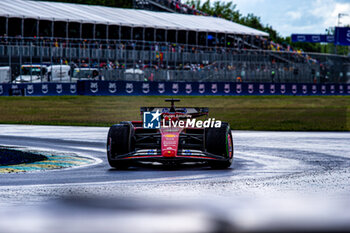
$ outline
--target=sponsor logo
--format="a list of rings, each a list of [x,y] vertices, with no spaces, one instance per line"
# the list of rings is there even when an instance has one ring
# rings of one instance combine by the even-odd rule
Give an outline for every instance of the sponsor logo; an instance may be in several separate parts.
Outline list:
[[[98,83],[96,82],[91,82],[90,85],[90,89],[92,93],[94,93],[98,92]]]
[[[172,115],[170,116],[177,117],[191,117],[191,115],[183,115],[188,112],[187,108],[177,108],[179,112],[180,110],[181,112],[181,114],[180,115],[176,114],[177,115]],[[168,113],[170,112],[169,109],[170,108],[163,108],[162,111],[162,113]]]
[[[186,84],[185,91],[188,95],[189,94],[192,92],[192,84]]]
[[[110,93],[116,93],[117,89],[117,87],[116,83],[114,83],[110,82],[108,86],[108,89]]]
[[[212,84],[211,87],[212,94],[213,92],[214,94],[217,93],[218,90],[217,85],[218,84]]]
[[[265,84],[259,84],[259,93],[262,94],[263,94],[265,90],[264,85]]]
[[[303,94],[307,94],[308,90],[307,89],[307,85],[302,85],[302,92]]]
[[[149,93],[150,91],[150,84],[148,83],[143,83],[142,86],[142,92],[145,93]]]
[[[275,93],[275,84],[270,84],[270,93],[273,94]]]
[[[317,86],[316,85],[312,85],[312,93],[315,94],[317,93]]]
[[[4,86],[0,85],[0,95],[3,94],[3,87]]]
[[[128,93],[132,93],[134,89],[133,88],[133,83],[126,83],[126,92]]]
[[[224,87],[224,92],[226,93],[230,93],[230,84],[225,84]]]
[[[177,128],[181,128],[185,127],[188,128],[210,128],[208,127],[220,128],[222,124],[222,122],[218,120],[215,120],[215,118],[210,118],[206,120],[198,120],[195,118],[191,118],[183,119],[185,120],[178,119],[176,115],[172,115],[174,116],[169,116],[165,118],[163,118],[162,125],[165,128],[170,128],[172,127]],[[162,113],[158,110],[155,112],[144,112],[143,115],[143,128],[152,129],[159,129],[161,126],[161,115]],[[164,136],[170,139],[168,140],[172,140],[177,136],[173,134],[168,134]],[[176,120],[172,119],[176,118]]]
[[[280,92],[283,94],[286,92],[286,88],[285,84],[281,84],[280,88]]]
[[[48,94],[48,84],[42,84],[42,93],[46,94],[47,92]]]
[[[70,92],[72,93],[76,93],[76,84],[70,84]]]
[[[30,85],[27,85],[27,93],[31,95],[32,94],[34,93],[34,87],[31,83]]]
[[[297,93],[297,85],[293,84],[295,85],[292,85],[292,93],[295,94]]]
[[[330,35],[331,36],[326,36],[326,39],[328,43],[330,42],[334,42],[334,36]]]
[[[250,93],[250,94],[254,92],[254,85],[253,84],[249,84],[248,87],[248,93]]]
[[[344,86],[343,85],[339,85],[339,92],[341,95],[344,91]]]
[[[298,37],[297,35],[297,40],[300,42],[302,42],[306,40],[306,37],[301,35],[299,35]]]
[[[147,153],[148,155],[152,155],[156,154],[156,150],[152,149],[148,150]]]
[[[218,120],[215,120],[215,118],[210,118],[206,120],[198,120],[194,118],[192,119],[180,120],[174,121],[170,120],[166,121],[167,120],[163,119],[163,127],[168,128],[168,127],[183,128],[220,128],[222,124],[222,122]]]
[[[165,137],[169,138],[173,138],[177,136],[173,134],[166,134]]]
[[[158,92],[160,93],[164,93],[165,91],[165,84],[163,83],[159,83],[158,86]]]
[[[172,91],[174,94],[178,93],[179,89],[179,87],[178,83],[173,83],[172,87]]]
[[[335,87],[336,86],[332,85],[330,87],[330,91],[333,95],[335,92]]]
[[[183,154],[188,155],[192,155],[192,154],[191,150],[183,150]]]
[[[323,85],[321,87],[321,93],[324,94],[326,93],[326,87],[327,86]]]
[[[238,93],[238,94],[242,92],[242,84],[236,84],[236,93]]]
[[[56,91],[58,94],[62,93],[63,90],[62,85],[63,84],[56,84]]]
[[[158,109],[156,112],[144,112],[143,117],[143,126],[144,128],[153,129],[159,129],[160,127],[160,118],[161,114]]]
[[[205,91],[205,84],[199,84],[199,93],[203,94]]]
[[[317,35],[318,36],[312,36],[312,41],[315,42],[320,42],[321,41],[321,37]]]
[[[350,94],[350,85],[348,85],[347,88],[347,93]]]

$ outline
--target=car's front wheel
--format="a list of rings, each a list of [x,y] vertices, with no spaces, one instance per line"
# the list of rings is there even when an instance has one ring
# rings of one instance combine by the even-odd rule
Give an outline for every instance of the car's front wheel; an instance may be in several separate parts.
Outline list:
[[[220,128],[208,128],[206,131],[205,143],[207,152],[223,157],[224,161],[211,161],[209,164],[212,168],[217,169],[224,169],[229,167],[232,165],[234,149],[233,146],[233,141],[231,131],[231,129],[228,123],[223,122]]]
[[[130,165],[129,161],[115,160],[114,159],[117,155],[121,155],[126,154],[132,151],[132,139],[134,132],[133,126],[130,124],[117,124],[112,126],[111,126],[108,133],[107,142],[107,158],[110,166],[115,168],[118,169],[127,169]]]

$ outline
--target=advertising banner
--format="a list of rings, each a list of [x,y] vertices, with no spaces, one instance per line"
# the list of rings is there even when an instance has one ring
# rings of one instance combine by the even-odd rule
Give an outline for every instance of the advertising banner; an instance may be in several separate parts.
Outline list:
[[[291,83],[244,83],[222,82],[147,82],[125,81],[79,81],[76,83],[36,83],[14,84],[0,84],[0,96],[47,96],[70,95],[110,95],[129,96],[141,95],[167,95],[198,96],[202,95],[207,96],[223,96],[227,95],[231,96],[240,95],[350,95],[350,84],[313,84]]]
[[[77,83],[23,83],[21,84],[0,84],[0,96],[2,95],[17,96],[48,96],[69,95],[77,95],[78,92],[77,87]]]
[[[335,30],[334,36],[332,35],[311,34],[292,34],[292,42],[299,42],[320,43],[333,43],[337,45],[350,46],[350,27],[336,27]]]
[[[333,35],[329,35],[311,34],[292,34],[292,42],[301,42],[318,43],[334,43],[335,41],[335,39]]]
[[[311,84],[275,83],[243,83],[221,82],[138,82],[116,81],[83,81],[80,85],[80,95],[185,95],[207,95],[211,96],[216,95],[269,95],[350,95],[350,84]]]
[[[335,32],[336,39],[335,44],[337,45],[350,46],[350,27],[336,27]]]

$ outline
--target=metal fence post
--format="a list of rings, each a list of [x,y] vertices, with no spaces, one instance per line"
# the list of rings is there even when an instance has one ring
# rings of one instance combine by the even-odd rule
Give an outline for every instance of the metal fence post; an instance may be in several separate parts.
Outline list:
[[[10,45],[8,45],[8,58],[10,70],[11,74],[10,72],[11,81],[13,81],[12,74],[13,74],[12,69],[12,46]]]
[[[30,63],[32,67],[32,45],[32,44],[30,41]],[[32,68],[30,70],[30,80],[32,83]]]
[[[43,78],[42,65],[43,60],[42,55],[42,40],[40,43],[40,76],[41,82],[43,82]]]

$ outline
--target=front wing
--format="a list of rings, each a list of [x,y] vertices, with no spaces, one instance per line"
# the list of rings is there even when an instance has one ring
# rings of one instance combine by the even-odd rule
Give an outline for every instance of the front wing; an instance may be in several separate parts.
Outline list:
[[[131,161],[160,162],[197,162],[220,161],[228,161],[229,159],[222,156],[215,155],[210,153],[198,150],[193,150],[187,149],[183,150],[179,150],[177,155],[174,157],[166,157],[162,155],[160,150],[152,149],[142,149],[126,154],[122,155],[118,155],[111,160],[116,160],[123,161],[127,160]]]

